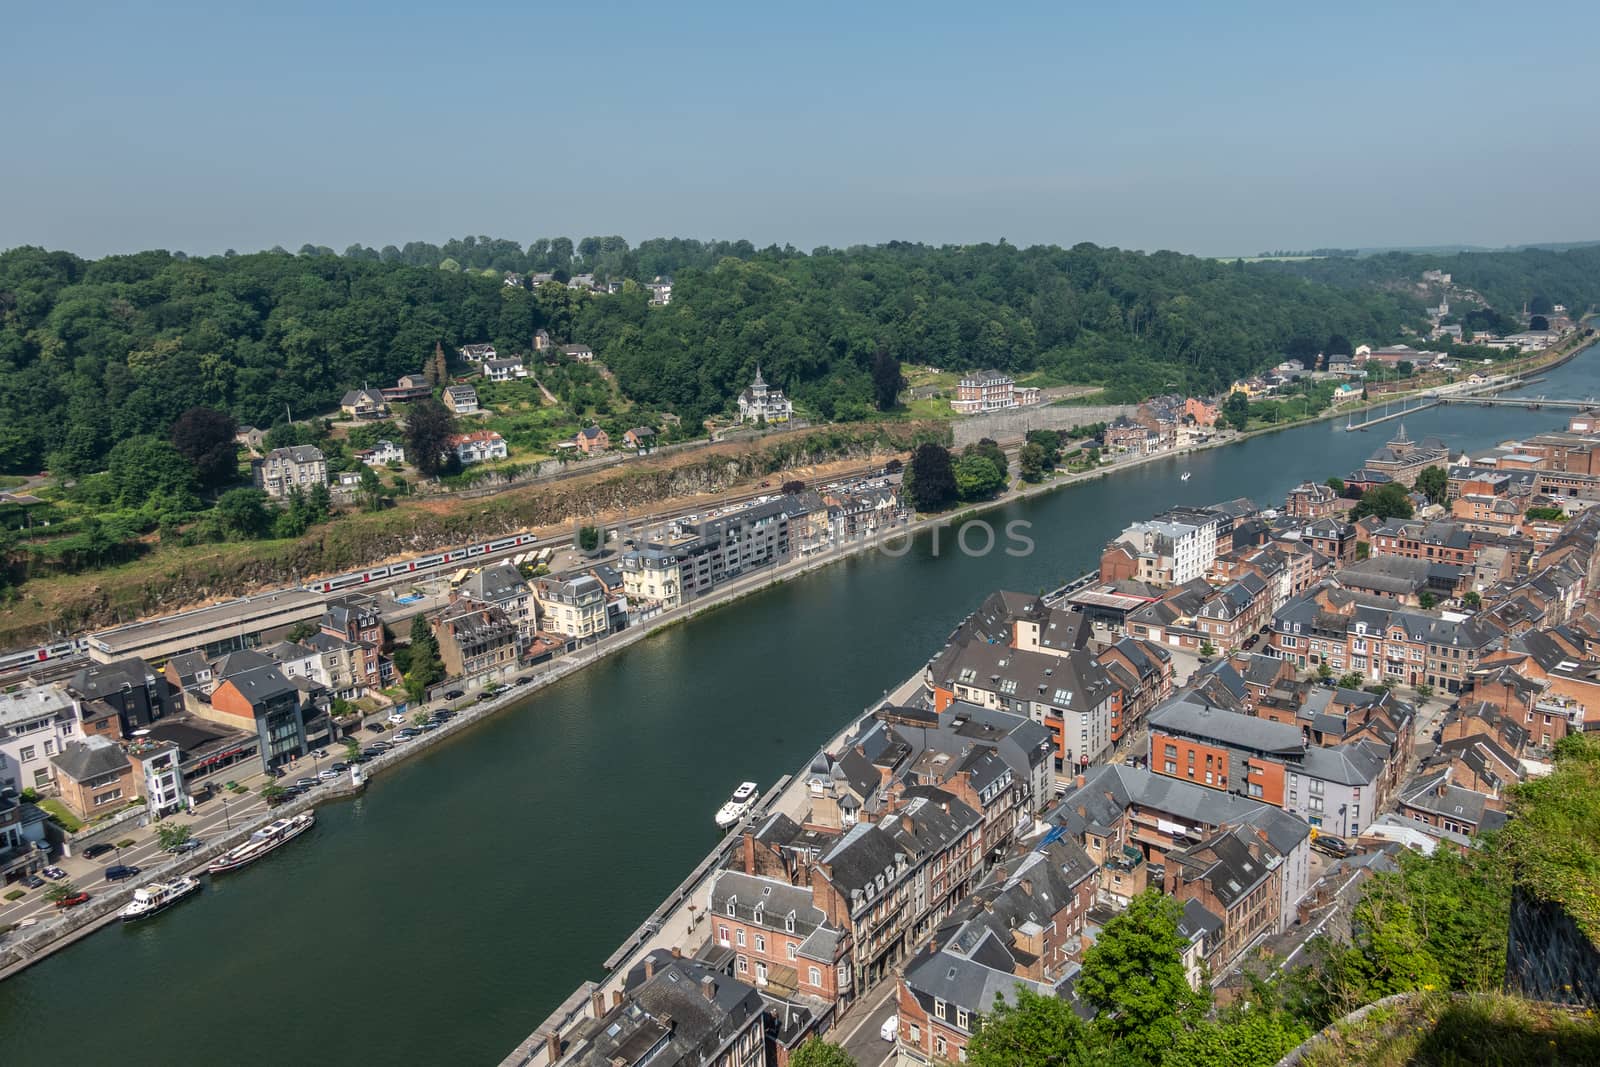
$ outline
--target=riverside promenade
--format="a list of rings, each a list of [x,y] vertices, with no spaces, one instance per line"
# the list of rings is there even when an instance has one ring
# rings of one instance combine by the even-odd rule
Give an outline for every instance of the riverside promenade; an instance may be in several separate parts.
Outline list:
[[[705,895],[709,879],[724,866],[730,853],[739,846],[743,830],[778,812],[802,823],[810,808],[806,772],[817,755],[836,749],[861,720],[886,703],[903,703],[921,690],[924,676],[920,670],[857,714],[801,766],[768,789],[751,815],[728,833],[603,964],[607,975],[599,981],[585,982],[502,1061],[502,1067],[548,1067],[556,1061],[552,1057],[552,1035],[563,1035],[586,1018],[599,1018],[622,992],[625,976],[638,960],[652,951],[676,949],[691,956],[705,938]],[[708,811],[705,818],[710,826],[713,813]]]

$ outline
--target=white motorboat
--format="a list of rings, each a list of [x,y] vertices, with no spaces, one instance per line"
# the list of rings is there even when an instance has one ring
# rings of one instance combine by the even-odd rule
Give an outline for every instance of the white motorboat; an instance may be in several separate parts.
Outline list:
[[[1186,471],[1182,473],[1180,480],[1186,482],[1191,478],[1191,472]]]
[[[735,825],[747,816],[754,806],[757,799],[758,784],[754,782],[744,782],[738,788],[727,803],[716,813],[715,820],[718,827],[725,830]]]
[[[201,883],[195,878],[183,876],[169,881],[152,883],[135,890],[133,900],[120,913],[122,922],[130,922],[154,916],[201,890]]]
[[[289,818],[277,820],[254,832],[247,841],[216,858],[208,867],[208,871],[214,874],[223,873],[241,868],[268,854],[311,828],[315,817],[313,812],[307,811]]]

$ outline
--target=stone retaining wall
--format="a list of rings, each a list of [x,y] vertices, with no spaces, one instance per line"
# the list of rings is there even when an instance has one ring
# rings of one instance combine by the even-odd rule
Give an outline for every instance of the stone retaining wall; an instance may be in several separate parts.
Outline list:
[[[1136,410],[1134,405],[1056,406],[1042,404],[957,419],[953,424],[954,446],[961,447],[986,437],[1001,442],[1021,440],[1029,430],[1041,429],[1063,430],[1100,422],[1110,422],[1120,416],[1133,414]]]

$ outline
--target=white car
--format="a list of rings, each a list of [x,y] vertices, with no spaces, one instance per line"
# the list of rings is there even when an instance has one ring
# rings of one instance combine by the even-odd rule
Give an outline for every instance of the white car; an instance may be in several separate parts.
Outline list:
[[[398,711],[388,714],[387,721],[391,724],[397,726],[402,726],[406,724],[406,718],[404,714]]]
[[[899,1022],[897,1014],[891,1014],[884,1022],[880,1028],[880,1039],[890,1042],[896,1042],[898,1035],[898,1028]]]

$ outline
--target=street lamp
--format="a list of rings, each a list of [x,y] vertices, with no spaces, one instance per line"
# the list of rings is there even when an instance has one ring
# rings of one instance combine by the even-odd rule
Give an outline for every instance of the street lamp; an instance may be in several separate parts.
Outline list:
[[[231,831],[231,818],[228,809],[228,799],[225,792],[222,796],[222,807],[224,812],[226,829]]]

